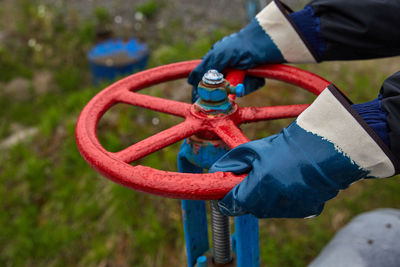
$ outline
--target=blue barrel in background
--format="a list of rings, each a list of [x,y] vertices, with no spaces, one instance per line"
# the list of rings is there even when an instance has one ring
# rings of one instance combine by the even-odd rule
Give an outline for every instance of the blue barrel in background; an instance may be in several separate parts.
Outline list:
[[[131,39],[127,41],[123,41],[122,39],[110,39],[100,43],[93,47],[88,53],[88,58],[94,84],[98,85],[102,81],[112,81],[120,77],[129,75],[137,71],[143,70],[147,64],[149,56],[149,51],[147,45],[140,43],[136,39]]]

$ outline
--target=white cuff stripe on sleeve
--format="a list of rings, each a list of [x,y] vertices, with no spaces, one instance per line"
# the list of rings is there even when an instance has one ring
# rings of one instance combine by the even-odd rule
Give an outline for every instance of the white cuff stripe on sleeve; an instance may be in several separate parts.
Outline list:
[[[282,12],[284,12],[277,5],[273,0],[269,5],[264,8],[261,12],[257,14],[256,18],[260,25],[266,33],[268,35],[269,35],[275,44],[281,52],[285,60],[290,63],[315,63],[316,60],[308,49],[299,35],[285,16]]]
[[[336,149],[347,156],[359,166],[364,169],[371,172],[369,176],[378,177],[389,177],[395,174],[395,168],[391,160],[373,139],[364,129],[353,116],[340,102],[328,88],[321,93],[311,106],[302,113],[297,119],[297,124],[306,131],[315,134],[328,141],[334,144]]]

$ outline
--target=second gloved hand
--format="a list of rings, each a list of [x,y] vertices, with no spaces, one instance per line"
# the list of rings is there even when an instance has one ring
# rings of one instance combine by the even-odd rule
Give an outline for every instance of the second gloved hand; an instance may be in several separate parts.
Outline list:
[[[221,40],[214,44],[207,54],[205,55],[201,64],[194,69],[188,78],[188,82],[194,86],[198,86],[197,85],[205,73],[210,69],[215,69],[221,72],[227,68],[248,69],[269,61],[267,59],[269,55],[268,41],[264,40],[266,35],[265,34],[254,18],[247,26],[240,31],[225,37]],[[255,90],[264,85],[264,78],[246,77],[243,83],[245,86],[247,94]],[[280,60],[276,59],[276,62],[281,62]]]
[[[230,191],[219,203],[220,211],[227,215],[239,215],[250,213],[260,218],[301,218],[320,214],[326,201],[336,196],[339,190],[346,188],[352,183],[360,179],[368,177],[390,177],[400,170],[398,162],[385,144],[356,112],[352,109],[351,104],[334,86],[330,85],[321,94],[308,109],[303,112],[293,123],[278,134],[259,140],[250,142],[239,146],[230,151],[222,157],[210,168],[210,172],[227,171],[237,174],[248,173],[248,177]]]
[[[314,52],[309,50],[304,38],[296,31],[285,7],[278,1],[273,1],[266,7],[244,28],[238,32],[230,35],[215,43],[209,51],[204,57],[202,62],[193,70],[187,81],[194,86],[193,97],[193,102],[196,98],[196,87],[203,76],[209,69],[215,69],[221,72],[227,68],[248,69],[258,65],[269,63],[279,63],[288,62],[292,63],[307,62],[315,62]],[[264,79],[253,77],[246,77],[243,83],[246,89],[245,95],[264,85]]]

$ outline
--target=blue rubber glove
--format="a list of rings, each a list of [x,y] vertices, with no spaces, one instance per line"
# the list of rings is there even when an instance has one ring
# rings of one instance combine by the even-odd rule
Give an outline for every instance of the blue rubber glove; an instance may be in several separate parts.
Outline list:
[[[241,145],[227,153],[210,168],[210,172],[225,171],[237,174],[248,173],[248,177],[230,191],[219,203],[220,211],[227,215],[239,215],[250,213],[260,218],[299,218],[320,215],[326,201],[336,196],[339,190],[347,188],[351,183],[364,178],[383,177],[388,177],[398,173],[400,165],[389,149],[379,137],[355,111],[348,100],[331,84],[317,98],[312,105],[299,116],[293,123],[278,134],[266,138]]]
[[[265,59],[267,55],[268,48],[263,45],[264,40],[262,40],[266,35],[256,21],[254,18],[247,26],[237,33],[232,34],[215,43],[209,51],[203,58],[201,64],[194,69],[188,78],[188,82],[193,85],[195,89],[203,76],[209,69],[215,69],[221,72],[227,68],[244,69],[248,69],[254,66],[267,62]],[[243,82],[245,89],[245,95],[263,86],[265,82],[263,78],[259,78],[248,76],[246,76]]]
[[[279,1],[273,1],[266,7],[244,28],[238,32],[228,36],[217,42],[204,57],[202,63],[193,70],[188,79],[188,82],[193,85],[193,100],[197,99],[196,87],[203,76],[209,69],[215,69],[221,72],[227,68],[248,69],[258,65],[269,63],[279,63],[288,62],[293,63],[316,62],[316,54],[299,31],[290,17],[288,11]],[[243,83],[246,89],[245,94],[251,93],[253,91],[264,85],[264,79],[247,76]]]

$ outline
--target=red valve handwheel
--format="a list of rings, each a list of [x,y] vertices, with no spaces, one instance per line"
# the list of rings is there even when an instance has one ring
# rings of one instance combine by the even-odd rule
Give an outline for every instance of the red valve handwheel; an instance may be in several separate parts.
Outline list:
[[[224,173],[192,174],[162,171],[140,165],[134,166],[128,164],[136,160],[199,132],[209,131],[215,133],[228,145],[232,148],[249,141],[249,140],[237,126],[244,123],[298,116],[308,106],[307,104],[266,107],[236,107],[234,112],[224,117],[212,118],[197,113],[191,104],[135,93],[139,90],[159,83],[186,77],[199,64],[201,60],[192,60],[163,66],[136,73],[113,84],[96,95],[83,109],[78,119],[76,127],[76,139],[79,151],[86,161],[96,170],[113,181],[127,187],[137,190],[162,196],[183,199],[220,199],[236,185],[244,179],[245,175],[237,176],[231,173]],[[107,110],[116,103],[124,103],[174,115],[185,118],[183,122],[143,140],[123,150],[115,153],[105,150],[100,143],[96,134],[97,125],[100,119]],[[288,65],[267,65],[247,70],[246,73],[255,76],[275,79],[287,82],[298,86],[317,95],[331,83],[312,73]],[[232,78],[231,83],[238,83]]]

